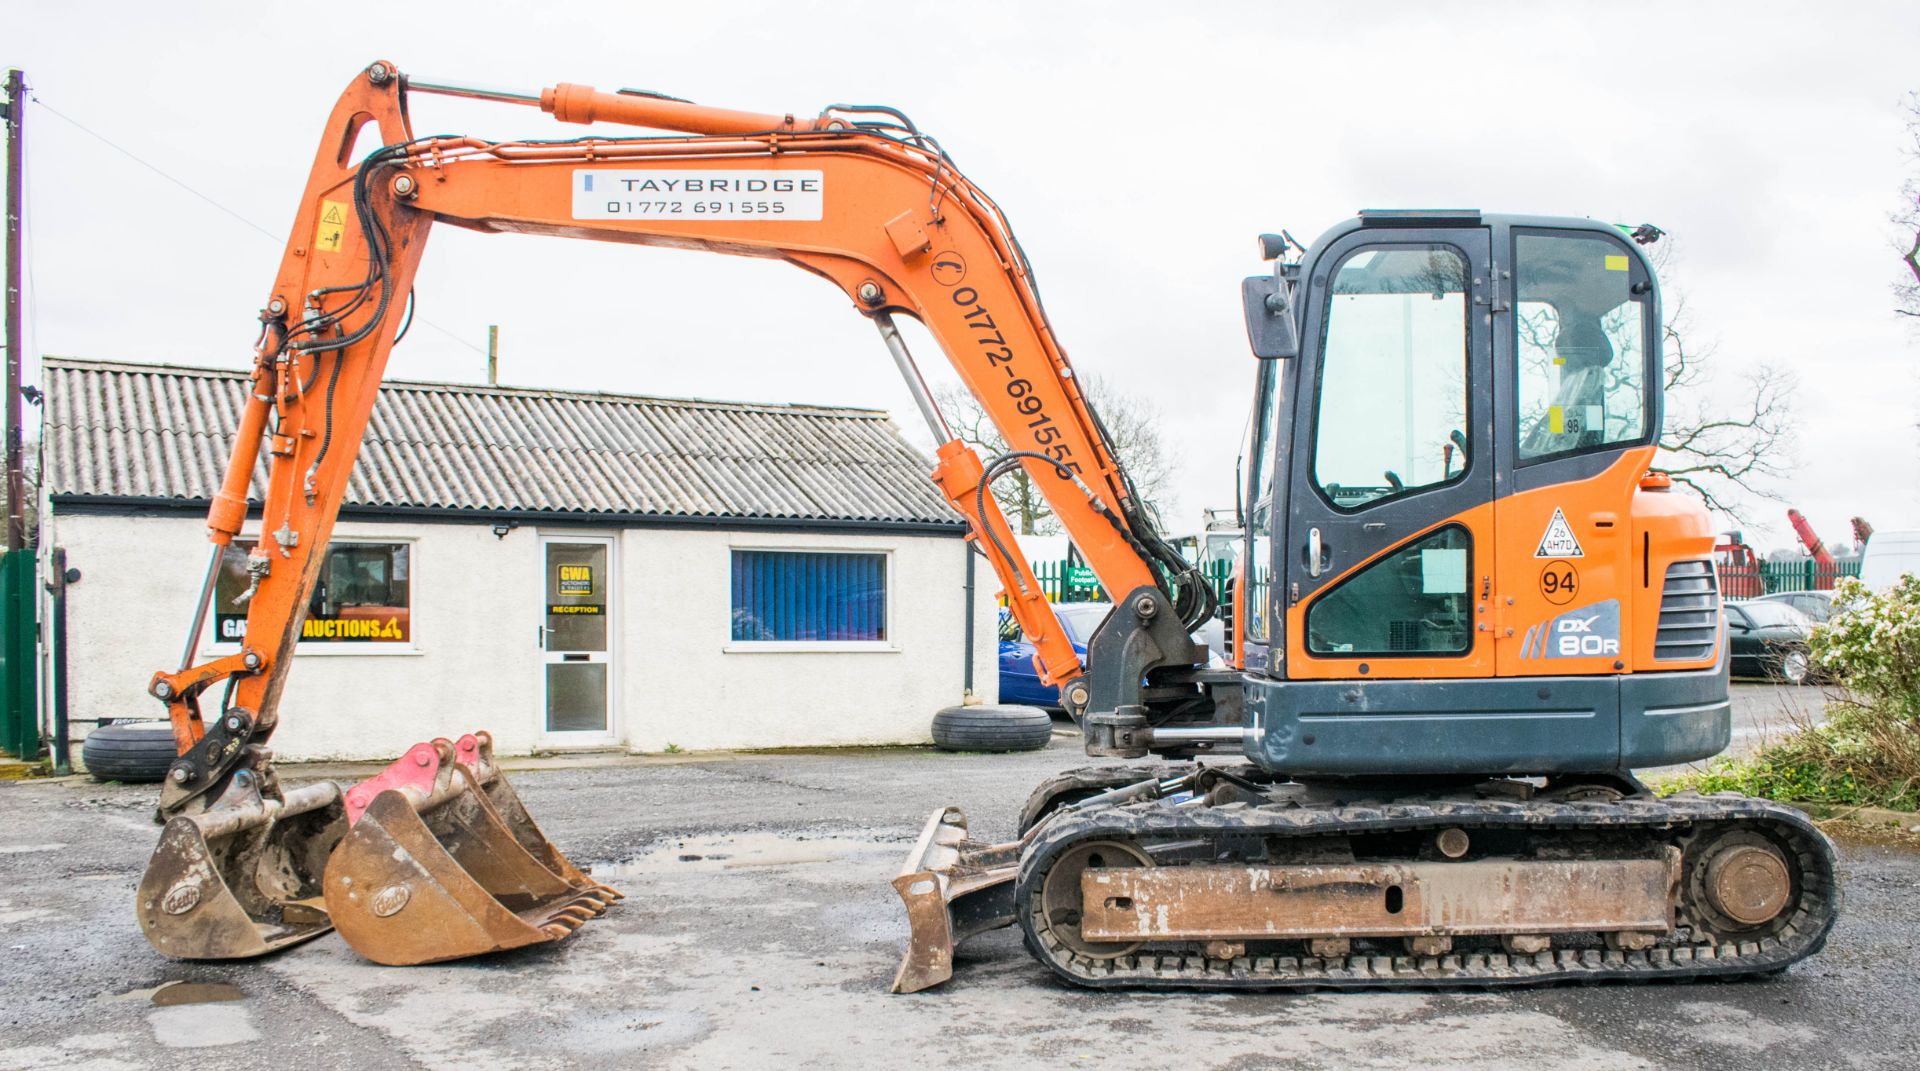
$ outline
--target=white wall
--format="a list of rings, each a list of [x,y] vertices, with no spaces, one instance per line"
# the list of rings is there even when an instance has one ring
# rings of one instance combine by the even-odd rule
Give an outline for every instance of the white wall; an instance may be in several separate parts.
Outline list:
[[[624,737],[637,750],[743,748],[929,742],[930,719],[938,708],[958,702],[962,693],[965,543],[958,538],[629,529],[621,540],[622,599],[616,611],[624,625],[625,664],[619,671]],[[750,652],[730,643],[730,548],[890,550],[890,638],[887,651]],[[996,583],[983,561],[976,574],[975,692],[990,703],[997,696]]]
[[[926,742],[933,711],[961,698],[965,543],[953,537],[751,532],[664,528],[613,531],[616,575],[613,744],[636,750],[742,748]],[[310,646],[295,657],[272,744],[281,760],[390,758],[419,740],[488,728],[502,753],[521,754],[564,742],[541,736],[543,672],[536,637],[544,606],[539,530],[523,526],[499,540],[488,525],[341,522],[336,539],[411,540],[413,650]],[[76,742],[102,717],[159,717],[164,709],[144,691],[154,670],[176,668],[209,548],[199,516],[55,516],[54,536],[84,579],[69,588],[69,713]],[[891,648],[887,651],[780,653],[730,651],[730,547],[881,549],[891,552]],[[975,685],[984,702],[998,693],[993,581],[983,562],[976,579]],[[548,534],[586,534],[592,530],[555,527]]]

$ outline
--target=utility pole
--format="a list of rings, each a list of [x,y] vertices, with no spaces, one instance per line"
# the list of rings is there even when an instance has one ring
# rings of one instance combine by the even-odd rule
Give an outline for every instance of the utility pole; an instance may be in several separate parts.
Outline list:
[[[487,382],[490,386],[497,385],[498,363],[498,345],[499,329],[497,325],[488,325]]]
[[[22,123],[24,110],[25,82],[23,70],[11,69],[8,76],[5,118],[7,137],[7,191],[5,248],[6,282],[5,337],[6,359],[6,469],[8,504],[7,550],[20,550],[26,545],[26,519],[24,495],[21,371],[21,237],[23,169]]]

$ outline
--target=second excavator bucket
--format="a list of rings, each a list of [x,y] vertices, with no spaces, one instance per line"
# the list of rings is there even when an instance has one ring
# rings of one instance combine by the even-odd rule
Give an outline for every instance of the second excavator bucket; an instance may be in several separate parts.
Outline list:
[[[139,921],[148,940],[162,953],[180,959],[227,959],[259,956],[324,934],[330,926],[321,902],[322,873],[328,856],[347,829],[338,786],[325,781],[281,794],[262,752],[245,759],[216,801],[200,814],[174,816],[167,824],[141,882],[138,897]]]
[[[968,839],[966,815],[957,808],[949,807],[933,812],[893,885],[906,907],[910,930],[908,946],[891,988],[894,993],[912,993],[940,984],[952,977],[954,947],[970,936],[1013,923],[1013,884],[1018,872],[1021,843],[989,844]]]
[[[544,838],[493,761],[490,737],[481,732],[455,743],[444,739],[417,745],[387,770],[345,793],[349,829],[326,864],[325,907],[339,933],[361,956],[386,965],[411,965],[455,959],[561,939],[601,913],[619,893],[590,879]]]

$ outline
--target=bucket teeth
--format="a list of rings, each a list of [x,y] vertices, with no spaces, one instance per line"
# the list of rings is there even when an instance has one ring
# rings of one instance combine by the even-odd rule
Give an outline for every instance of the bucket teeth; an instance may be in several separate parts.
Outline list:
[[[435,740],[425,765],[419,748],[409,751],[402,777],[390,771],[365,783],[356,800],[365,809],[334,851],[325,875],[326,904],[342,937],[361,955],[389,966],[437,962],[561,939],[603,912],[616,893],[589,879],[541,833],[492,759],[490,737],[480,732],[455,741]]]

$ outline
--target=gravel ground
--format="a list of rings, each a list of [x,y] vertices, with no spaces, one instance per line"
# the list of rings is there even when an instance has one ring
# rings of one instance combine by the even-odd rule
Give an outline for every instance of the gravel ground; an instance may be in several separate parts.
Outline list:
[[[1920,1058],[1920,854],[1900,847],[1842,842],[1846,911],[1825,953],[1773,980],[1718,984],[1584,987],[1498,993],[1259,995],[1100,995],[1064,987],[1025,955],[1013,930],[988,934],[964,946],[953,983],[909,998],[886,993],[907,928],[889,881],[927,814],[939,804],[964,806],[981,836],[1006,836],[1027,789],[1049,773],[1088,761],[1065,735],[1047,751],[1019,756],[955,756],[913,749],[681,758],[517,771],[513,780],[556,842],[630,897],[568,941],[451,965],[398,969],[366,964],[332,935],[269,959],[233,965],[174,963],[150,951],[133,918],[133,893],[157,832],[149,821],[154,789],[70,780],[0,786],[0,944],[0,1068],[199,1068],[880,1067],[908,1062],[967,1067],[1240,1068],[1246,1067],[1713,1068],[1913,1067]],[[231,983],[242,1000],[155,1008],[147,991],[169,980]],[[291,767],[290,782],[319,771]]]

